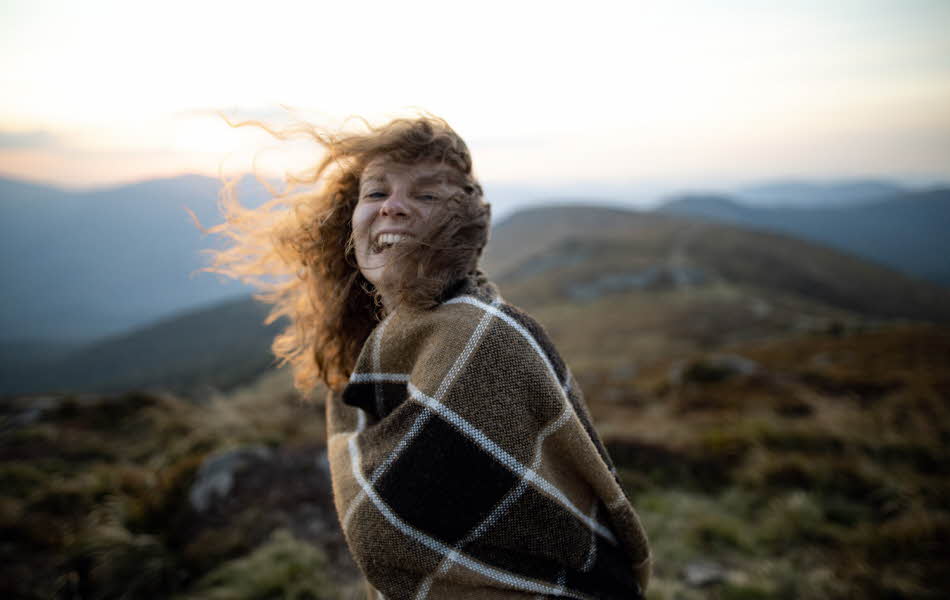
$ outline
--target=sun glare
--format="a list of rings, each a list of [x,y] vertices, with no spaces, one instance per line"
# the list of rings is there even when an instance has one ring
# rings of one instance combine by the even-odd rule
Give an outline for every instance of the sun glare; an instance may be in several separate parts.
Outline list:
[[[66,157],[111,161],[118,180],[134,154],[171,164],[197,157],[194,169],[206,170],[210,164],[250,165],[255,152],[272,156],[273,138],[249,128],[233,130],[214,112],[241,105],[245,116],[278,126],[287,120],[280,107],[288,103],[307,112],[297,116],[331,127],[354,113],[377,123],[415,106],[445,117],[466,140],[488,140],[488,152],[480,152],[483,177],[543,176],[625,178],[633,161],[641,168],[662,163],[664,173],[695,171],[693,154],[704,154],[705,171],[716,170],[712,157],[746,165],[765,160],[787,169],[810,170],[831,139],[861,140],[859,145],[885,145],[894,165],[913,154],[917,170],[947,162],[950,127],[942,107],[950,102],[946,64],[950,43],[936,25],[950,17],[947,3],[817,3],[785,4],[764,9],[746,1],[641,3],[592,2],[538,11],[532,3],[490,2],[466,13],[464,30],[444,26],[450,12],[438,3],[410,1],[364,9],[342,3],[281,7],[277,0],[263,10],[237,4],[172,2],[146,19],[127,3],[99,0],[78,4],[12,0],[0,25],[0,89],[15,90],[0,100],[0,172],[29,165],[26,154],[48,158],[30,170],[38,177],[56,179],[55,170],[84,171],[74,166],[55,167]],[[573,144],[580,138],[603,138],[598,148],[630,154],[585,161]],[[23,131],[47,133],[45,146],[25,146]],[[312,149],[303,148],[284,170],[312,161]],[[847,168],[860,171],[877,167],[857,153]],[[545,148],[525,154],[524,139]],[[751,153],[723,156],[724,147]],[[805,139],[794,156],[786,150]],[[326,112],[310,120],[309,108]]]
[[[172,150],[188,153],[211,153],[224,154],[232,151],[242,143],[241,137],[248,137],[231,127],[220,118],[209,116],[197,116],[195,117],[180,117],[175,120],[172,145]]]

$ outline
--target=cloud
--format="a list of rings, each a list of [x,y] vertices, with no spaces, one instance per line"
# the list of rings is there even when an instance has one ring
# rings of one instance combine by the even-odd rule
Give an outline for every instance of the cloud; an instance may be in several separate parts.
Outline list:
[[[234,107],[224,108],[198,107],[175,112],[172,116],[176,118],[203,118],[207,117],[219,119],[222,115],[235,122],[248,121],[260,121],[266,123],[273,123],[284,122],[291,118],[293,108],[286,109],[275,107],[254,107],[246,108]]]
[[[0,130],[0,149],[43,149],[58,148],[63,145],[61,139],[56,135],[50,132],[41,130],[29,131],[4,131]]]
[[[524,149],[533,148],[538,148],[556,143],[557,139],[551,135],[524,135],[520,136],[476,136],[469,139],[467,144],[472,148],[520,148]]]

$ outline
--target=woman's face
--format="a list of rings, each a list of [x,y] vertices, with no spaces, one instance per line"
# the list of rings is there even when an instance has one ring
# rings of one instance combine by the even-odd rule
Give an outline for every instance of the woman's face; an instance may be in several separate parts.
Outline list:
[[[410,164],[397,163],[383,157],[375,159],[368,164],[361,175],[358,201],[352,217],[354,245],[357,262],[364,277],[379,288],[390,263],[401,255],[397,246],[407,240],[424,238],[435,217],[445,210],[447,199],[462,190],[458,171],[447,165],[429,162]]]

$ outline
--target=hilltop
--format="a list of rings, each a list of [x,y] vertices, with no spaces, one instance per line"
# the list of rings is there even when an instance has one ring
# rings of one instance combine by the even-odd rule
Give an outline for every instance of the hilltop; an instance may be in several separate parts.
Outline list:
[[[911,279],[887,268],[793,238],[670,215],[585,206],[560,206],[519,212],[495,228],[484,258],[485,269],[509,300],[529,310],[562,339],[566,356],[576,362],[634,355],[639,360],[650,360],[692,349],[879,320],[904,319],[941,323],[950,322],[950,293],[939,286]],[[130,388],[157,387],[188,394],[245,383],[269,366],[269,344],[278,326],[262,327],[267,308],[246,297],[194,311],[175,315],[138,330],[61,351],[48,360],[17,354],[19,345],[0,346],[12,359],[2,372],[5,393],[33,393],[57,390],[116,391]]]
[[[790,237],[676,216],[562,205],[518,214],[497,227],[484,263],[506,298],[528,309],[547,329],[574,371],[620,477],[650,536],[656,562],[650,600],[726,598],[939,598],[946,586],[944,538],[950,533],[946,439],[950,439],[948,291],[878,265]],[[59,385],[107,386],[115,393],[67,393],[4,399],[0,407],[0,529],[8,542],[0,553],[0,589],[25,597],[112,597],[132,590],[138,597],[356,597],[359,577],[346,551],[332,506],[324,452],[323,389],[302,403],[286,371],[267,371],[269,331],[260,326],[265,310],[248,299],[170,318],[148,328],[77,349],[62,359]]]
[[[950,239],[945,233],[950,227],[950,189],[945,187],[927,190],[886,193],[887,187],[878,186],[863,190],[873,198],[857,204],[845,202],[790,206],[786,205],[756,206],[740,202],[730,195],[685,195],[672,197],[659,210],[665,213],[694,217],[751,228],[782,233],[831,247],[890,267],[910,275],[950,287]],[[780,187],[765,190],[775,195],[785,188]]]

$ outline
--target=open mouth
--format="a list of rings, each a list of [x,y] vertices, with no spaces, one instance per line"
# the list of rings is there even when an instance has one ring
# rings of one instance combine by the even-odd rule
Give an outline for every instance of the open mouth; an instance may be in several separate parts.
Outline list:
[[[384,233],[378,235],[372,245],[371,250],[374,254],[380,253],[403,241],[410,239],[413,237],[407,234],[395,233]]]

